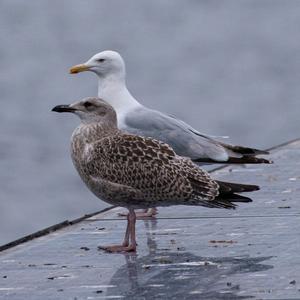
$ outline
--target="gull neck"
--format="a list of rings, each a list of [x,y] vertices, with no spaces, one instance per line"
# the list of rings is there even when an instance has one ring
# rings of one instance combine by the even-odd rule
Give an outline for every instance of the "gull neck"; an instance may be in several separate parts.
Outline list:
[[[98,86],[98,96],[113,106],[117,113],[118,119],[128,112],[141,105],[131,94],[126,87],[125,78],[115,76],[99,77]]]

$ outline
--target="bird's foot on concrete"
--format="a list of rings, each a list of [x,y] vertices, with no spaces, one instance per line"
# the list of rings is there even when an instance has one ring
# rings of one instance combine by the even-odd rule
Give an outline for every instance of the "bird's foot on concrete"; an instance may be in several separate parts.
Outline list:
[[[112,245],[110,246],[98,246],[99,251],[100,250],[103,250],[110,253],[114,253],[131,252],[136,252],[136,245],[126,245],[128,246],[120,245]]]
[[[136,218],[139,219],[155,218],[155,217],[158,213],[158,212],[157,208],[152,208],[148,209],[144,209],[146,210],[140,212],[136,212]],[[118,213],[118,216],[125,217],[129,214],[125,212],[120,212],[122,213]]]
[[[158,213],[158,212],[157,208],[149,208],[151,209],[146,209],[142,212],[137,212],[136,215],[138,219],[149,218],[155,218]]]

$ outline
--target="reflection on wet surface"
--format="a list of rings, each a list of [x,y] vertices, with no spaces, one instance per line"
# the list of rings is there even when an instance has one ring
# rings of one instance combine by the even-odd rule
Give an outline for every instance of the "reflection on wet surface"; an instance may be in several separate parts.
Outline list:
[[[243,286],[230,281],[232,276],[244,273],[251,273],[265,271],[274,268],[266,262],[270,257],[203,257],[194,255],[193,253],[182,251],[175,252],[162,250],[158,250],[157,244],[155,238],[151,230],[156,230],[157,220],[148,220],[144,222],[147,229],[147,237],[148,255],[142,256],[134,254],[124,254],[125,264],[118,269],[112,277],[109,284],[112,286],[107,289],[106,296],[122,296],[123,299],[234,299],[249,299],[254,297],[243,291]]]

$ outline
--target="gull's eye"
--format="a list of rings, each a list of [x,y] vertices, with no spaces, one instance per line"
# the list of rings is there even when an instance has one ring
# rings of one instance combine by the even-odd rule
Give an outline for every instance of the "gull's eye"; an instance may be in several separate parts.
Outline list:
[[[90,102],[88,101],[84,103],[84,107],[88,108],[94,105]]]
[[[96,60],[99,62],[104,62],[105,60],[106,59],[101,58]]]

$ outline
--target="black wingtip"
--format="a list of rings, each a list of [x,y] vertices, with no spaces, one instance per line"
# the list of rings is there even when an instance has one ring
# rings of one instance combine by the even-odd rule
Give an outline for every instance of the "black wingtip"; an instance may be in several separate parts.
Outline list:
[[[233,157],[229,157],[229,158],[226,163],[233,164],[272,164],[273,162],[274,161],[263,158],[260,158],[252,156],[244,156],[240,158]]]
[[[264,158],[260,158],[253,156],[244,156],[240,158],[234,157],[229,157],[227,161],[217,161],[212,159],[206,158],[199,158],[193,159],[191,160],[195,163],[203,163],[222,164],[271,164],[275,163],[271,160],[266,159]]]
[[[252,148],[253,152],[253,153],[249,155],[269,155],[270,153],[269,151],[265,150],[256,149]],[[247,155],[247,153],[244,154]]]
[[[261,189],[260,188],[258,185],[245,185],[245,192],[257,191]]]

